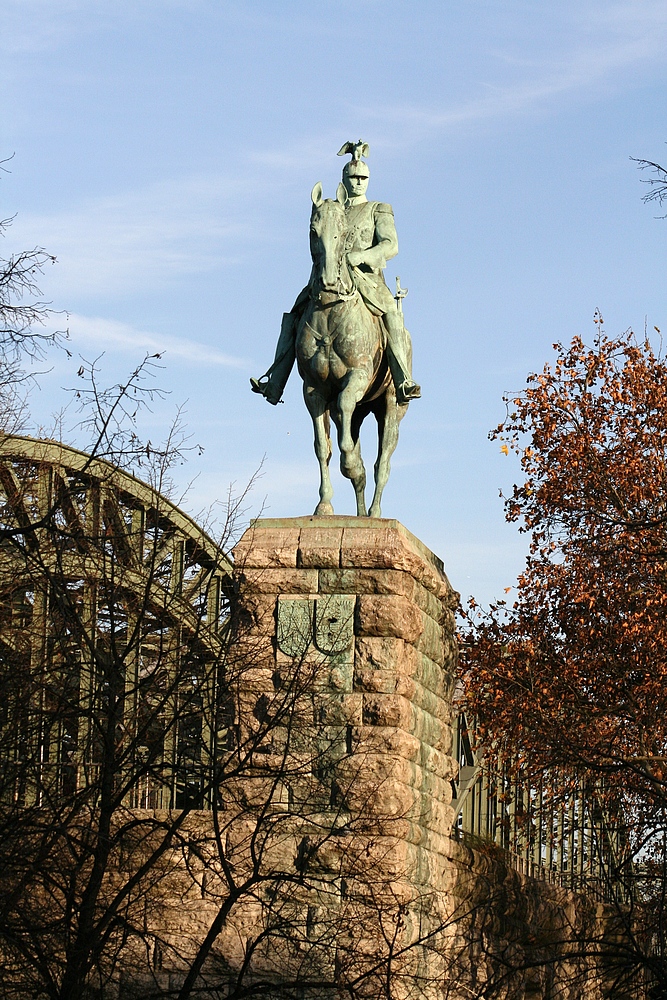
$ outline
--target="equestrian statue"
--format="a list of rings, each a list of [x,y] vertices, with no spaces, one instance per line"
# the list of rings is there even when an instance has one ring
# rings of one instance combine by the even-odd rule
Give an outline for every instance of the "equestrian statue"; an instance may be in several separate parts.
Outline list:
[[[274,362],[262,377],[250,380],[252,389],[274,405],[279,402],[296,359],[303,382],[304,399],[314,424],[315,451],[320,464],[320,499],[314,515],[331,515],[333,491],[328,468],[331,455],[330,418],[337,428],[342,474],[354,484],[358,516],[381,517],[381,497],[389,476],[390,460],[398,440],[398,428],[410,401],[420,397],[421,391],[411,374],[412,354],[411,339],[403,321],[402,298],[406,293],[398,279],[395,299],[384,282],[383,269],[399,250],[392,208],[387,203],[367,201],[366,194],[370,173],[365,159],[370,151],[367,142],[345,143],[338,155],[350,154],[335,199],[323,199],[322,184],[316,184],[311,193],[310,247],[313,264],[310,279],[289,313],[284,314]],[[365,499],[366,474],[361,455],[359,434],[362,421],[372,412],[378,423],[379,446],[375,469],[375,490],[369,511]]]

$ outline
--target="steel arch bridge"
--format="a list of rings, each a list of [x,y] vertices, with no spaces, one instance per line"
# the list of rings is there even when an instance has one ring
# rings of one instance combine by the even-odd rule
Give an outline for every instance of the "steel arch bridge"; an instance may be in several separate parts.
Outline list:
[[[195,521],[151,486],[111,464],[60,442],[8,435],[0,441],[0,487],[6,499],[0,517],[0,538],[40,525],[49,510],[61,515],[61,524],[70,530],[74,540],[102,532],[111,540],[115,554],[124,563],[138,570],[170,560],[170,587],[179,591],[185,601],[190,600],[212,573],[221,587],[230,586],[233,568],[229,559]],[[141,550],[148,531],[158,544]]]
[[[18,760],[33,760],[32,787],[44,782],[71,792],[89,781],[96,768],[95,709],[102,699],[108,662],[122,665],[123,728],[133,734],[133,757],[144,755],[149,762],[127,803],[138,808],[169,808],[201,797],[200,807],[207,807],[203,759],[212,757],[214,736],[210,708],[214,701],[215,670],[222,654],[224,628],[232,585],[232,564],[220,547],[195,521],[153,488],[115,466],[58,442],[6,435],[0,442],[0,653],[18,678],[49,677],[33,694],[29,716],[41,721],[16,734],[9,755],[6,738],[2,756],[13,756],[16,766],[15,797],[25,796]],[[181,717],[178,725],[168,718],[178,704]],[[10,698],[20,697],[13,686],[8,688]]]

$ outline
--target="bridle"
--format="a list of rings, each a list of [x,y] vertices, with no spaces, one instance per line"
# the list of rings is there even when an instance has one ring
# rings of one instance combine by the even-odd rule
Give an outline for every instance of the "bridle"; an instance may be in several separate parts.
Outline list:
[[[316,286],[322,283],[321,273],[311,288],[311,298],[319,302],[320,307],[329,307],[338,301],[347,302],[352,300],[358,296],[359,292],[350,274],[349,266],[345,257],[345,237],[347,230],[343,229],[340,234],[342,248],[338,254],[335,289],[322,287],[318,290]],[[322,299],[322,293],[335,293],[338,299],[325,303]],[[343,272],[344,267],[347,274],[348,284],[352,289],[348,292],[344,290],[346,284]]]

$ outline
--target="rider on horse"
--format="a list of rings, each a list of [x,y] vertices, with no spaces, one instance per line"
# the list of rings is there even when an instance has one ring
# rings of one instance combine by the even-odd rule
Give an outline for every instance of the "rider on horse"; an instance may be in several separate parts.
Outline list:
[[[392,207],[387,203],[367,201],[366,194],[369,177],[369,167],[360,157],[368,155],[368,145],[360,140],[356,143],[347,142],[337,155],[351,154],[352,159],[344,165],[342,182],[347,193],[346,211],[347,221],[346,243],[347,259],[354,283],[368,309],[375,315],[382,317],[387,337],[387,354],[398,403],[406,403],[421,396],[421,389],[411,378],[411,340],[395,301],[384,280],[382,272],[388,260],[399,252]],[[258,379],[250,378],[252,390],[261,394],[274,405],[279,402],[295,361],[295,340],[298,326],[311,294],[311,280],[298,296],[290,312],[284,314],[274,362],[267,372]]]

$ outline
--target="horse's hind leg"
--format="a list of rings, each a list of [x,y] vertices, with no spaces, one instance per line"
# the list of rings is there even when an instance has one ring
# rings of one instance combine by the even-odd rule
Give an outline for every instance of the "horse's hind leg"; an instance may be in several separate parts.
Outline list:
[[[320,499],[314,513],[317,516],[334,514],[332,503],[333,491],[329,473],[329,463],[332,452],[329,425],[328,405],[322,396],[304,382],[304,399],[313,421],[315,452],[320,465]]]
[[[384,395],[377,400],[373,408],[378,424],[378,457],[375,464],[375,490],[369,513],[371,517],[381,517],[381,503],[382,495],[390,474],[390,461],[398,442],[399,426],[401,420],[407,411],[407,404],[397,405],[395,391],[393,385]]]

